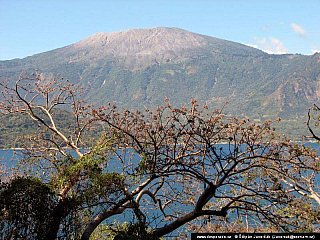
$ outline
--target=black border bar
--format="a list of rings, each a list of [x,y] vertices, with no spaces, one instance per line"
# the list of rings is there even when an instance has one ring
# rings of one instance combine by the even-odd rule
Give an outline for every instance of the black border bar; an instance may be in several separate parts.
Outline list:
[[[191,233],[191,240],[200,240],[204,239],[217,240],[223,239],[228,240],[228,239],[247,240],[267,239],[274,240],[284,240],[288,239],[292,240],[297,239],[319,239],[320,235],[320,233]]]

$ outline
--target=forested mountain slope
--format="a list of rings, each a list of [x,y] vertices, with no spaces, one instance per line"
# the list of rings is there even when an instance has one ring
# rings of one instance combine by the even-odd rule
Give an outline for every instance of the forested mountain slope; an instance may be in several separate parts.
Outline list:
[[[197,99],[201,105],[206,103],[211,109],[220,108],[228,101],[225,112],[236,116],[247,116],[258,122],[268,118],[274,119],[278,117],[283,118],[286,132],[298,132],[294,128],[287,130],[292,127],[292,123],[302,131],[308,108],[319,101],[320,85],[320,53],[310,56],[286,54],[282,55],[276,55],[268,54],[245,45],[189,32],[178,28],[165,28],[160,27],[149,29],[132,29],[127,31],[112,33],[98,33],[77,43],[58,49],[22,59],[0,61],[0,74],[3,79],[15,80],[23,70],[31,71],[37,68],[45,77],[49,78],[59,73],[73,82],[82,84],[88,90],[85,96],[86,100],[97,106],[110,102],[121,108],[140,109],[147,107],[152,107],[163,104],[163,99],[168,97],[172,105],[180,106],[184,105],[192,99]]]

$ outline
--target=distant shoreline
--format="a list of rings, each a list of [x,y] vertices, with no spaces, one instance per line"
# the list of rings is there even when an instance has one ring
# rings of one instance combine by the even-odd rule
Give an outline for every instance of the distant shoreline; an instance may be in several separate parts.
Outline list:
[[[24,148],[0,148],[0,151],[6,151],[13,150],[11,151],[19,150],[17,151],[25,150]],[[319,141],[315,140],[308,140],[310,141],[306,141],[303,143],[316,143]],[[302,141],[291,141],[291,143],[302,143],[304,142]],[[227,142],[222,142],[218,143],[215,144],[218,144],[225,145],[229,143]],[[63,150],[73,150],[70,148],[66,148]],[[80,149],[83,150],[89,150],[89,148],[82,148],[84,149]],[[320,144],[319,145],[320,147]]]
[[[24,148],[0,148],[0,151],[7,150],[24,150]]]

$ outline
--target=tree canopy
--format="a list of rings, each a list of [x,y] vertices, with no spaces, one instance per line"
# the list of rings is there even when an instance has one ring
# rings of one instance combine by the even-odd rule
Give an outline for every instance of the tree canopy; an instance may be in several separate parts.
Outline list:
[[[194,221],[208,221],[221,231],[230,222],[240,225],[245,222],[246,230],[259,229],[280,232],[313,232],[319,223],[319,193],[315,181],[319,173],[319,159],[316,151],[302,144],[294,144],[288,139],[283,139],[276,133],[271,120],[259,125],[247,119],[240,119],[224,116],[223,109],[212,111],[205,105],[200,107],[195,99],[187,106],[175,109],[166,98],[164,105],[153,110],[137,111],[120,110],[111,104],[97,108],[85,104],[81,99],[82,88],[59,76],[52,79],[45,79],[37,71],[29,76],[24,72],[15,83],[5,81],[1,83],[3,100],[0,106],[2,114],[26,114],[38,124],[39,132],[33,136],[24,136],[21,164],[25,169],[12,173],[11,180],[1,183],[0,217],[3,236],[24,237],[31,233],[42,239],[70,238],[82,239],[110,237],[117,239],[156,239],[178,231],[184,226],[189,225],[195,229]],[[70,129],[61,128],[54,119],[54,109],[68,111],[74,123]],[[98,139],[85,140],[96,128],[102,133]],[[128,216],[121,222],[113,222],[119,215]]]

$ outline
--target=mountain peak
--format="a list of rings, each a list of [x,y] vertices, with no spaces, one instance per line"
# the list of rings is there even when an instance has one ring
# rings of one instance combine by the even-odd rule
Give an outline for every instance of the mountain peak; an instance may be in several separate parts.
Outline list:
[[[74,53],[75,57],[72,61],[84,60],[85,58],[92,59],[122,58],[135,57],[134,62],[148,62],[152,59],[158,62],[175,60],[180,61],[186,57],[190,57],[191,52],[203,52],[203,48],[207,55],[208,50],[215,54],[220,53],[232,54],[234,52],[241,52],[247,55],[253,54],[258,55],[263,54],[261,50],[254,49],[241,44],[190,32],[179,28],[169,27],[154,27],[156,28],[138,29],[131,29],[126,31],[122,31],[110,33],[102,32],[93,35],[68,47]]]
[[[259,50],[241,44],[190,32],[177,28],[169,28],[158,27],[149,29],[134,29],[112,33],[98,33],[77,43],[61,48],[19,60],[5,61],[0,61],[1,76],[5,79],[11,80],[18,79],[21,71],[32,71],[35,67],[46,76],[53,76],[58,73],[68,78],[71,82],[79,84],[89,91],[84,94],[85,99],[96,106],[110,102],[121,108],[132,110],[154,107],[163,104],[163,99],[169,97],[172,105],[179,107],[184,105],[192,99],[197,99],[200,104],[205,104],[211,109],[220,108],[229,100],[228,106],[224,110],[226,114],[239,115],[253,117],[254,121],[261,122],[268,118],[278,116],[294,120],[298,116],[303,115],[310,104],[320,101],[319,92],[320,67],[319,54],[311,56],[289,55],[270,55]],[[291,120],[287,126],[293,125]]]
[[[142,55],[157,55],[170,51],[177,53],[187,49],[198,47],[206,45],[206,41],[204,37],[198,34],[196,34],[177,28],[173,28],[155,27],[157,28],[141,29],[132,29],[125,31],[110,33],[106,33],[104,32],[95,34],[73,45],[74,48],[81,50],[95,51],[95,54],[100,54],[104,53],[103,55],[121,56]]]

